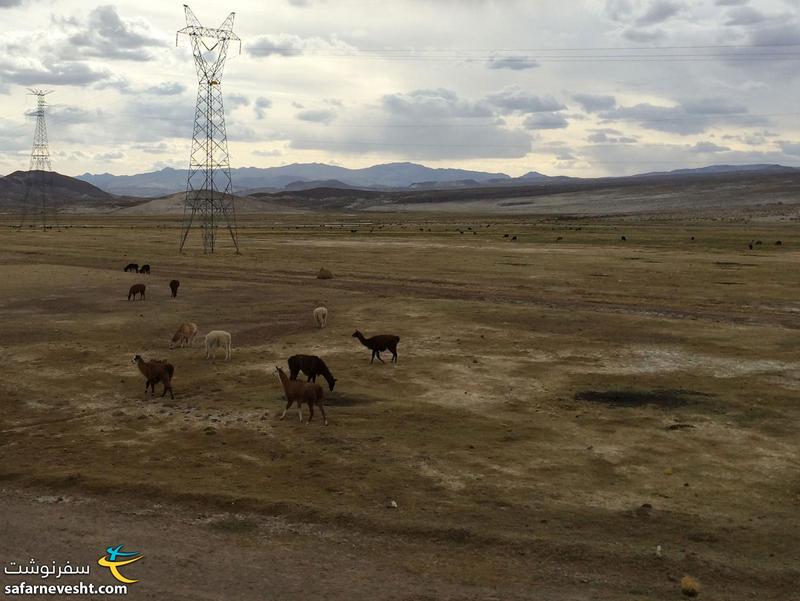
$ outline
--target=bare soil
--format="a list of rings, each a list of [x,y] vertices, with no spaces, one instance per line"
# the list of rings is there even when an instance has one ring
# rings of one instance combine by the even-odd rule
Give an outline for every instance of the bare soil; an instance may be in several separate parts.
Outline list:
[[[73,553],[74,561],[118,540],[145,553],[131,596],[159,599],[681,599],[679,579],[688,574],[701,581],[703,599],[797,599],[800,528],[800,362],[797,357],[800,238],[792,221],[761,223],[680,218],[562,218],[435,215],[302,215],[241,218],[242,256],[234,256],[220,230],[221,253],[206,257],[195,248],[179,256],[177,221],[164,218],[71,217],[66,228],[44,232],[0,229],[2,348],[0,434],[0,561]],[[274,368],[295,353],[319,354],[339,381],[328,399],[330,426],[277,419],[285,403]],[[168,349],[169,339],[183,320],[233,333],[232,360],[206,361],[200,341],[191,349]],[[136,353],[173,362],[175,399],[145,397],[143,380],[130,358]],[[399,334],[399,366],[369,364],[370,352],[350,336],[356,328],[368,335]],[[311,310],[322,303],[330,309],[328,328],[315,329]],[[147,301],[126,301],[131,283],[147,283]],[[152,276],[122,272],[128,262],[150,263]],[[168,281],[181,280],[178,299],[169,299]],[[315,279],[321,266],[333,271],[333,280]]]

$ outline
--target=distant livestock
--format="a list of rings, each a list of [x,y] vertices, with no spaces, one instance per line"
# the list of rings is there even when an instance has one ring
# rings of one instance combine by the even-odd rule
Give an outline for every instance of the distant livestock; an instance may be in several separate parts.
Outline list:
[[[313,309],[313,317],[317,327],[322,328],[326,326],[328,314],[328,311],[326,307],[321,306]]]
[[[391,361],[397,364],[398,355],[397,352],[397,345],[400,341],[400,337],[393,335],[377,335],[366,339],[361,332],[356,330],[352,336],[358,339],[361,343],[372,351],[372,357],[370,363],[372,364],[377,356],[381,363],[385,363],[381,357],[380,353],[387,350],[391,352],[393,356]]]
[[[511,237],[511,241],[517,241],[517,237],[516,235]]]
[[[623,241],[627,241],[627,237],[623,235],[623,236],[620,237],[620,240]]]
[[[176,298],[177,296],[178,289],[180,285],[180,281],[178,280],[171,280],[169,284],[170,289],[172,298]]]
[[[757,240],[755,243],[755,245],[761,245],[763,244],[761,240]]]
[[[125,272],[132,272],[137,273],[138,271],[138,264],[134,263],[129,263],[124,269]]]
[[[150,275],[150,265],[148,264],[143,264],[139,269],[137,273]]]
[[[156,360],[146,361],[138,354],[133,357],[132,362],[136,364],[141,373],[146,377],[145,396],[149,387],[151,391],[151,395],[154,395],[155,384],[160,382],[163,383],[164,389],[161,396],[164,397],[168,390],[172,399],[174,399],[171,382],[174,376],[174,369],[173,365],[163,360]]]
[[[170,349],[174,347],[176,342],[180,349],[186,346],[191,347],[194,339],[197,336],[199,329],[196,323],[187,322],[180,326],[174,335],[169,345]]]
[[[225,350],[225,360],[229,359],[231,355],[231,335],[229,332],[216,330],[208,333],[205,338],[206,359],[214,359],[216,355],[217,349],[221,348]]]
[[[329,386],[330,391],[333,391],[336,381],[326,364],[320,357],[311,355],[294,355],[288,359],[288,363],[291,380],[296,380],[300,372],[306,373],[309,382],[315,382],[318,374],[325,378]]]
[[[282,369],[276,366],[276,369],[282,384],[287,401],[287,404],[280,418],[283,421],[287,411],[293,403],[296,403],[300,422],[303,422],[302,413],[302,404],[305,403],[309,406],[309,414],[308,423],[310,423],[313,417],[315,405],[319,407],[324,421],[324,425],[327,426],[328,422],[324,407],[324,390],[319,384],[294,380],[290,380]]]
[[[775,242],[775,245],[778,246],[782,246],[782,242],[783,241],[779,240]]]
[[[129,302],[132,298],[135,300],[137,294],[140,295],[140,300],[145,300],[145,292],[146,286],[143,284],[136,284],[131,286],[129,290],[128,297]]]

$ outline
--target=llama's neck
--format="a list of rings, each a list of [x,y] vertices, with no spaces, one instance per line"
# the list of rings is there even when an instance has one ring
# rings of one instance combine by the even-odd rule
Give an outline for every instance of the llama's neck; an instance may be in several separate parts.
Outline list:
[[[366,344],[366,340],[364,336],[361,332],[357,331],[356,333],[356,337],[359,339],[362,344]]]
[[[334,380],[332,375],[330,371],[327,367],[328,366],[323,366],[321,370],[320,369],[320,374],[325,378],[329,385],[332,385]]]
[[[286,375],[286,374],[281,371],[278,371],[278,374],[285,392],[288,390],[289,379]]]
[[[137,366],[141,373],[145,375],[147,375],[145,371],[145,364],[143,360],[144,359],[139,358],[136,362]]]

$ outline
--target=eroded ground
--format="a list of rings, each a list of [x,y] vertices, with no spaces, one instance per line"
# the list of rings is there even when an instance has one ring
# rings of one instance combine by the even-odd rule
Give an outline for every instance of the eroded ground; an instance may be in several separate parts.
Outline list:
[[[158,532],[169,523],[183,538],[212,541],[234,581],[239,555],[293,553],[325,556],[325,598],[679,599],[679,578],[688,573],[700,579],[706,599],[791,599],[796,593],[800,513],[798,300],[800,239],[792,222],[759,225],[705,221],[510,219],[424,216],[316,217],[305,215],[242,221],[242,256],[232,256],[222,236],[222,254],[177,254],[175,221],[81,218],[65,230],[43,233],[2,228],[2,340],[0,450],[7,538],[0,537],[0,553],[37,553],[26,531],[47,528],[80,545],[79,516],[95,519],[94,532],[101,539],[107,504],[137,505],[153,519],[130,518],[131,545],[144,544],[157,554]],[[274,368],[298,351],[322,355],[339,381],[328,401],[330,426],[276,420],[284,402]],[[193,349],[167,349],[171,335],[183,320],[233,333],[233,359],[207,362],[199,340]],[[175,400],[143,397],[143,379],[129,359],[135,354],[168,359],[176,366]],[[139,594],[168,598],[219,598],[211,583],[177,586],[167,569],[152,562]],[[355,330],[401,335],[399,367],[369,364],[370,352],[350,336]],[[235,598],[274,598],[309,599],[309,585],[295,578],[238,591]],[[64,496],[68,501],[37,508],[28,520],[17,511],[25,499]],[[310,311],[321,303],[331,310],[327,329],[315,330]],[[146,302],[127,302],[127,288],[140,280],[148,286]],[[358,586],[339,555],[343,539],[358,569]],[[128,262],[151,263],[151,276],[122,273]],[[179,298],[169,299],[168,281],[181,279]],[[314,279],[321,265],[333,270],[334,280]]]

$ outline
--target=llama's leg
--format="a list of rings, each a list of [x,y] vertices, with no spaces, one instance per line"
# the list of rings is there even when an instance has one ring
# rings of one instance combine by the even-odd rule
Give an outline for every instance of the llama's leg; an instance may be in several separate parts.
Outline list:
[[[376,351],[376,356],[381,363],[385,364],[385,362],[381,357],[380,351]]]
[[[303,422],[302,411],[302,401],[298,399],[297,403],[297,407],[300,424],[301,423]]]
[[[376,355],[376,351],[373,350],[372,353],[372,357],[370,363],[371,364],[373,363]]]
[[[319,407],[321,413],[324,421],[324,425],[327,426],[328,422],[324,407],[324,403],[320,402]]]
[[[283,420],[286,414],[287,410],[291,407],[292,403],[291,399],[290,401],[289,399],[285,408],[279,419],[282,420]]]
[[[309,408],[309,417],[307,423],[308,424],[310,424],[313,418],[314,412],[314,404],[313,402],[308,404]]]
[[[230,359],[231,353],[231,344],[229,341],[226,346],[226,360]]]

